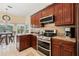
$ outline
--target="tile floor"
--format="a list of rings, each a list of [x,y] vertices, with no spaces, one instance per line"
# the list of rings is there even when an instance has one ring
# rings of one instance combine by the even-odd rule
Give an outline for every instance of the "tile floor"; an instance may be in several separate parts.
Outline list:
[[[15,43],[10,43],[10,44],[6,46],[2,45],[0,45],[0,56],[41,56],[36,50],[31,47],[27,49],[20,52],[16,49],[16,47]]]

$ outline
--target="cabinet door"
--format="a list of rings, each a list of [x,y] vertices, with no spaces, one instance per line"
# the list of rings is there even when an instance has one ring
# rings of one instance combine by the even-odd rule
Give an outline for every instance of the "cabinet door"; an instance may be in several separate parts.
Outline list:
[[[31,24],[35,26],[33,27],[40,27],[40,19],[42,16],[41,12],[39,12],[31,16]]]
[[[25,47],[28,48],[30,47],[30,39],[29,35],[27,35],[25,41]]]
[[[64,41],[62,51],[62,55],[67,56],[75,56],[76,48],[75,43],[72,42]]]
[[[72,48],[71,50],[69,46],[69,48],[65,47],[64,47],[62,51],[64,53],[61,55],[66,56],[74,56],[74,50]]]
[[[42,10],[42,17],[44,17],[49,16],[54,14],[54,6],[52,5]]]
[[[74,20],[75,13],[74,12],[74,4],[70,3],[64,3],[63,6],[63,21],[64,19],[63,24],[66,25],[70,25],[75,23]]]
[[[46,8],[41,11],[42,13],[42,17],[46,17],[47,15],[47,8]]]
[[[51,44],[52,42],[51,47],[51,52],[52,50],[51,55],[54,56],[61,56],[61,52],[62,48],[61,50],[62,40],[56,39],[52,39],[52,40]]]
[[[20,36],[20,43],[19,41],[20,45],[20,50],[24,50],[26,47],[27,49],[26,44],[26,36],[24,35],[22,36]]]
[[[61,54],[61,49],[60,45],[57,45],[53,44],[52,47],[52,56],[60,56]]]
[[[47,8],[47,14],[50,15],[54,15],[55,11],[54,13],[54,5],[53,4]]]
[[[27,42],[24,41],[20,42],[20,51],[26,49],[26,43]]]
[[[35,49],[37,49],[37,37],[35,36],[31,36],[31,46]]]
[[[63,19],[62,21],[63,15],[63,8],[61,2],[60,4],[56,4],[55,7],[55,25],[62,25]]]
[[[40,27],[41,23],[40,25],[40,19],[42,16],[41,12],[37,12],[39,13],[36,13],[36,19],[35,23],[36,21],[36,26],[39,27]]]

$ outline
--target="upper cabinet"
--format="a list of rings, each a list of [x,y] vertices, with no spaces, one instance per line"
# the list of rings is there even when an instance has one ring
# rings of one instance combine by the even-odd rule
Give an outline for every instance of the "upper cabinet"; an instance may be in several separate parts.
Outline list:
[[[75,10],[75,4],[65,3],[63,5],[63,24],[66,25],[70,25],[75,24],[75,20],[74,22],[75,18],[74,20],[75,15],[74,11],[75,13],[74,8]]]
[[[31,23],[32,27],[40,27],[40,24],[41,12],[39,12],[31,16]]]
[[[54,13],[54,7],[55,6],[51,5],[50,6],[46,8],[41,11],[42,13],[42,17],[46,17],[47,16],[55,14]]]
[[[47,8],[46,8],[41,11],[42,13],[42,17],[44,17],[48,15],[47,12]]]
[[[55,14],[54,13],[55,16],[55,24],[58,25],[63,25],[63,8],[61,3],[59,4],[55,4],[55,12],[54,10]]]
[[[37,18],[36,19],[36,23],[37,27],[38,27],[42,26],[40,24],[40,19],[42,16],[41,12],[39,12],[35,15],[38,15],[36,16]]]
[[[31,16],[31,21],[32,25],[35,25],[35,27],[40,27],[40,18],[46,17],[50,15],[56,16],[55,17],[55,24],[56,26],[60,26],[73,25],[75,24],[75,4],[73,3],[56,3],[54,4],[53,4],[43,9]]]
[[[74,25],[75,23],[74,19],[75,20],[74,18],[75,16],[74,17],[75,13],[74,15],[75,10],[74,12],[75,7],[74,9],[75,4],[69,3],[59,3],[61,4],[56,4],[55,7],[55,21],[56,19],[55,25],[59,25],[57,26],[61,25],[60,26],[70,25]]]

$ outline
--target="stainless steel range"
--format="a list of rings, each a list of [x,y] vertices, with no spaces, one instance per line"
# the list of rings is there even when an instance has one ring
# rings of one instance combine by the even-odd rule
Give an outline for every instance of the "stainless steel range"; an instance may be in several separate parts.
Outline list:
[[[48,30],[44,30],[46,31],[41,34],[43,35],[38,36],[38,50],[44,54],[48,56],[51,55],[51,38],[54,36],[56,36],[56,31],[54,30],[55,31]]]
[[[51,49],[51,38],[49,37],[41,36],[39,37],[38,38],[38,50],[44,54],[48,56],[50,55]]]

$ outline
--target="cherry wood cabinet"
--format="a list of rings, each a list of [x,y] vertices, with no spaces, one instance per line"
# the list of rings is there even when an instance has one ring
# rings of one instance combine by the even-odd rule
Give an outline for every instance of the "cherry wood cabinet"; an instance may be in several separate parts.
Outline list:
[[[55,12],[55,7],[52,3],[52,5],[48,7],[48,15],[54,15],[55,14],[54,10]]]
[[[40,24],[41,12],[39,12],[31,16],[31,25],[34,27],[40,27]]]
[[[46,8],[41,11],[42,13],[42,17],[46,17],[48,15],[47,12],[47,8]]]
[[[25,35],[20,35],[22,36],[17,36],[17,44],[16,42],[17,46],[16,44],[18,50],[20,51],[30,47],[30,38],[29,37]]]
[[[42,18],[42,14],[43,13],[40,12],[36,13],[36,26],[39,27],[41,26],[40,21],[41,16]]]
[[[63,48],[62,52],[63,56],[75,56],[76,54],[76,43],[71,42],[67,41],[63,41],[63,43],[62,48]]]
[[[51,5],[50,6],[46,8],[41,11],[42,13],[42,17],[45,17],[50,15],[54,15],[54,8],[53,4]]]
[[[40,18],[45,17],[50,15],[54,15],[55,17],[55,25],[58,26],[72,25],[76,24],[75,23],[75,3],[54,3],[56,4],[51,4],[51,5],[43,9],[31,16],[31,21],[32,25],[36,25],[36,27],[40,27]]]
[[[32,35],[19,35],[21,36],[17,36],[17,41],[16,39],[17,44],[16,42],[16,48],[20,51],[21,51],[30,47],[33,47],[35,50],[37,47],[37,37]]]
[[[37,49],[37,37],[32,35],[30,35],[31,43],[31,47],[34,47],[32,48]]]
[[[52,39],[52,41],[51,48],[52,46],[51,51],[52,51],[51,54],[53,56],[75,56],[76,54],[76,52],[75,43],[73,42],[66,41],[58,39]]]
[[[71,3],[72,4],[68,3],[64,3],[63,6],[63,24],[66,25],[66,24],[69,25],[75,24],[75,20],[74,22],[75,16],[75,4]]]
[[[55,24],[58,25],[63,25],[63,4],[61,3],[57,4],[55,4],[55,12],[54,10],[55,14],[54,13],[55,16]]]
[[[62,42],[63,41],[56,39],[52,39],[52,40],[51,44],[52,42],[51,47],[51,55],[54,56],[61,56],[61,47],[60,49]]]
[[[61,54],[61,50],[60,45],[57,45],[53,44],[52,47],[53,51],[52,49],[52,56],[60,56]]]
[[[67,25],[74,25],[75,23],[75,4],[71,3],[58,3],[60,4],[55,4],[55,21],[56,19],[55,25],[59,25],[57,26],[62,25],[60,26]]]
[[[35,14],[31,16],[31,24],[34,28],[36,25],[36,15]]]

